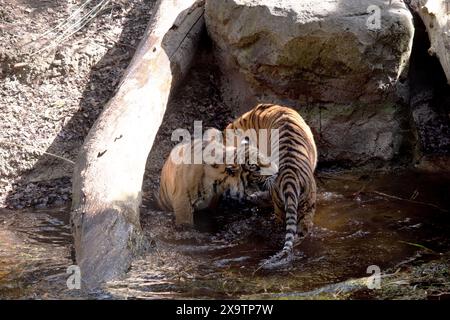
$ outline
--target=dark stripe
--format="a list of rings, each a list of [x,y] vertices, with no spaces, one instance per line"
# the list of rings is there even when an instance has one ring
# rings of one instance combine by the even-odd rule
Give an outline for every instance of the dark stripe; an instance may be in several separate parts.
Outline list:
[[[238,120],[242,121],[235,121],[235,127],[245,130],[252,129],[279,129],[279,147],[278,151],[279,159],[279,171],[275,186],[271,192],[273,204],[285,214],[286,232],[285,242],[283,251],[291,251],[297,230],[297,221],[306,214],[303,212],[298,212],[298,208],[302,204],[303,198],[309,195],[304,192],[314,188],[314,183],[310,181],[314,179],[311,156],[315,158],[315,152],[314,143],[309,140],[305,125],[296,111],[292,109],[271,104],[260,104]],[[271,135],[269,140],[273,143]],[[247,177],[242,175],[243,180]],[[280,199],[284,198],[284,202]]]

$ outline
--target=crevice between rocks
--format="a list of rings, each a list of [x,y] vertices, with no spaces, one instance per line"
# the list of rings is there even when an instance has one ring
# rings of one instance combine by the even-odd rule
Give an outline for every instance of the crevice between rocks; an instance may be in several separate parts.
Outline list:
[[[450,87],[447,83],[446,77],[443,69],[437,57],[429,54],[430,42],[425,25],[419,15],[411,9],[414,20],[415,32],[408,76],[409,80],[410,90],[409,109],[410,107],[410,123],[415,137],[414,156],[413,160],[416,167],[426,170],[438,171],[448,169],[450,153],[450,121],[448,116],[450,109]]]

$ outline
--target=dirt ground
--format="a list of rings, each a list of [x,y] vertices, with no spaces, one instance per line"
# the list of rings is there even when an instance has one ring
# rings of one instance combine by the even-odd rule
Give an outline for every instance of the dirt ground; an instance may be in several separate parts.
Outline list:
[[[67,19],[74,10],[86,1],[68,1],[0,0],[0,37],[2,45],[0,49],[0,127],[0,207],[19,208],[32,206],[38,208],[70,202],[72,164],[89,129],[112,94],[131,58],[148,22],[154,1],[142,0],[127,1],[123,0],[110,1],[89,24],[55,48],[39,52],[62,34],[62,29],[72,31],[68,26],[56,29],[46,37],[38,37]],[[99,1],[91,1],[83,12],[89,12]],[[28,44],[33,38],[37,41]],[[76,23],[72,18],[71,25]]]
[[[0,0],[0,38],[5,45],[0,48],[0,127],[0,208],[20,209],[28,207],[43,208],[70,203],[72,167],[84,138],[105,104],[111,97],[141,38],[151,15],[155,0],[110,0],[91,22],[56,48],[33,54],[51,44],[47,40],[58,37],[60,28],[46,37],[38,37],[66,19],[83,1],[32,1]],[[170,143],[171,132],[177,128],[192,128],[194,119],[203,121],[203,125],[222,128],[236,115],[232,115],[230,109],[222,100],[219,89],[220,73],[212,56],[211,45],[205,37],[196,61],[185,82],[171,102],[149,158],[144,183],[144,207],[159,183],[159,174],[164,160],[175,143]],[[101,1],[94,1],[85,11]]]

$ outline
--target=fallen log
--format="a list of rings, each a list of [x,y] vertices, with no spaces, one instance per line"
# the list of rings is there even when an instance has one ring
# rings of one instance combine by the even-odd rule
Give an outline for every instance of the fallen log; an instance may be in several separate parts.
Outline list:
[[[80,268],[82,287],[86,289],[93,289],[103,282],[113,279],[123,274],[130,266],[132,259],[146,248],[146,241],[140,226],[139,211],[141,200],[141,189],[146,160],[159,127],[162,121],[169,98],[188,70],[204,25],[203,17],[204,7],[203,1],[195,0],[159,0],[154,14],[150,21],[144,36],[114,96],[108,103],[88,134],[75,165],[73,179],[73,195],[71,217],[77,263]]]

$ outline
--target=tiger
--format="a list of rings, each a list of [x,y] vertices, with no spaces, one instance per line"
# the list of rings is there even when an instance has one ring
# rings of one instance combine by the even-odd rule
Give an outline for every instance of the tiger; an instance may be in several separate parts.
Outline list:
[[[244,185],[257,184],[260,188],[262,181],[266,182],[264,187],[271,199],[276,218],[281,222],[285,221],[285,227],[286,233],[282,250],[262,262],[261,266],[269,268],[286,263],[292,259],[294,243],[308,235],[312,227],[312,221],[315,211],[317,190],[314,174],[317,163],[317,150],[312,132],[310,128],[297,111],[287,107],[274,104],[258,104],[258,105],[229,124],[226,128],[224,134],[227,146],[237,144],[236,140],[228,138],[230,133],[238,134],[250,129],[255,129],[257,133],[259,129],[278,129],[278,154],[272,146],[271,157],[278,157],[278,172],[271,176],[262,176],[255,172],[244,181]],[[269,133],[269,145],[275,141],[274,137]],[[257,147],[261,147],[259,136],[257,138]],[[244,171],[251,171],[251,168],[243,167]]]
[[[276,166],[256,148],[248,145],[244,148],[237,149],[233,146],[227,146],[223,145],[222,133],[217,129],[209,128],[204,140],[193,140],[191,144],[183,144],[174,148],[165,162],[161,171],[159,191],[157,197],[157,204],[162,210],[174,212],[176,225],[182,225],[193,226],[193,213],[203,209],[211,209],[216,207],[221,197],[242,203],[249,191],[245,189],[249,181],[255,181],[259,178],[252,176],[264,169],[270,177],[278,171]],[[173,161],[175,155],[182,158],[189,152],[193,153],[200,144],[202,152],[208,148],[223,151],[215,155],[213,160],[208,163],[194,164]],[[231,158],[223,158],[231,154]],[[243,160],[241,164],[239,158]]]
[[[209,208],[210,209],[216,207],[221,196],[225,194],[227,196],[234,199],[241,199],[245,193],[243,189],[243,185],[241,175],[241,166],[236,164],[234,160],[229,164],[224,162],[223,155],[228,154],[236,155],[234,147],[225,147],[222,142],[215,140],[209,140],[195,139],[191,143],[187,143],[176,146],[171,152],[169,156],[166,160],[161,171],[159,191],[157,195],[157,203],[160,208],[165,211],[174,212],[176,225],[193,226],[193,212]],[[195,147],[201,145],[202,151],[207,147],[222,150],[222,154],[218,153],[217,157],[209,163],[185,163],[178,161],[174,161],[176,155],[181,159],[190,152],[192,157]],[[216,129],[219,135],[222,133]]]

